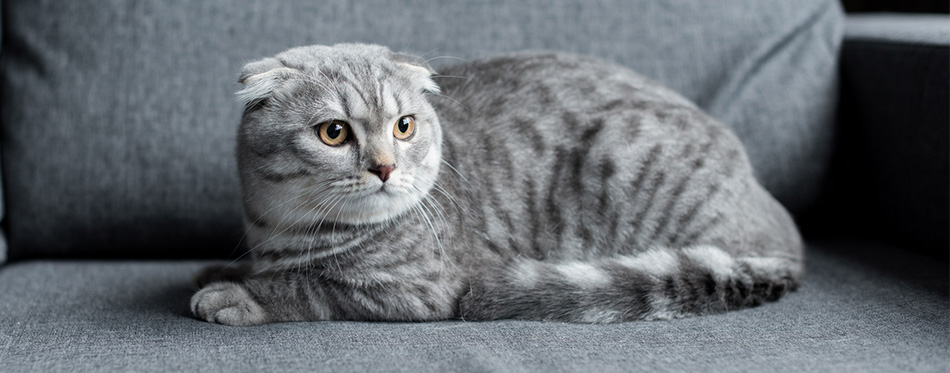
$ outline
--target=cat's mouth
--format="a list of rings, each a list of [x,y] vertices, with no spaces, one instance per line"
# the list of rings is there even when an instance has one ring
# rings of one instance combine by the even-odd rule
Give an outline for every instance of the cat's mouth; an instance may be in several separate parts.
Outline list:
[[[393,196],[397,196],[398,192],[397,188],[390,183],[384,183],[372,194],[376,195]]]
[[[389,178],[385,183],[367,178],[356,185],[350,184],[343,193],[330,196],[329,202],[325,202],[317,207],[324,206],[330,206],[324,213],[328,220],[351,224],[360,224],[384,222],[401,215],[414,208],[423,198],[426,192],[415,185],[410,180]]]

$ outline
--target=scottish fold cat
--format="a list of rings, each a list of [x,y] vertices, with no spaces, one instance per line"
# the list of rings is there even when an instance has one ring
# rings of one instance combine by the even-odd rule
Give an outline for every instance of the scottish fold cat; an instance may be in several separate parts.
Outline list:
[[[239,78],[244,87],[236,94],[245,108],[239,131],[237,150],[251,262],[209,268],[198,277],[201,287],[190,303],[197,318],[222,324],[241,325],[310,320],[486,320],[506,318],[591,323],[680,318],[744,308],[775,300],[798,286],[804,263],[801,237],[787,211],[757,183],[742,145],[731,131],[679,95],[624,68],[589,58],[557,53],[522,53],[458,64],[436,74],[423,59],[369,44],[299,47],[245,66]]]

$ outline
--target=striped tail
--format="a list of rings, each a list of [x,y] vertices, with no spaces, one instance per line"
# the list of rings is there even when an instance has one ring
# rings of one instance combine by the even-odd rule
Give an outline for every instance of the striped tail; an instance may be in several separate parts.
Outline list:
[[[799,259],[767,257],[734,257],[719,248],[708,246],[698,246],[680,250],[668,249],[653,249],[634,256],[624,256],[585,262],[545,262],[528,259],[519,259],[506,266],[486,272],[471,280],[470,291],[460,302],[460,313],[463,319],[472,320],[505,319],[523,319],[591,323],[603,323],[642,320],[668,319],[715,313],[756,306],[768,301],[773,301],[798,287],[803,262]]]

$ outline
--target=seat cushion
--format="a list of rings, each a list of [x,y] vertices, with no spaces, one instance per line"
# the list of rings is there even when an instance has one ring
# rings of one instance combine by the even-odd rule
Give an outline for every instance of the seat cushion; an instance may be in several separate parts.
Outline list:
[[[948,314],[948,264],[908,253],[901,249],[868,242],[839,240],[809,244],[808,274],[802,287],[782,300],[756,308],[716,315],[669,321],[592,325],[516,321],[404,323],[324,322],[271,324],[257,327],[226,327],[190,318],[187,305],[193,291],[189,280],[204,262],[129,262],[33,261],[12,264],[0,270],[0,370],[17,371],[149,370],[154,371],[398,371],[402,372],[537,371],[819,371],[903,372],[944,370],[950,363],[950,318]]]
[[[757,0],[606,1],[558,0],[422,3],[414,1],[308,1],[264,2],[254,0],[133,2],[110,0],[4,0],[3,41],[0,57],[0,140],[7,207],[5,226],[12,260],[42,257],[202,257],[232,254],[241,236],[240,199],[233,149],[241,108],[235,101],[236,75],[243,64],[297,45],[363,41],[387,45],[396,50],[422,54],[436,64],[525,49],[559,50],[595,56],[620,63],[677,90],[733,127],[745,143],[762,182],[795,212],[808,208],[824,174],[836,96],[837,56],[844,24],[837,0],[801,0],[793,2],[765,2]]]

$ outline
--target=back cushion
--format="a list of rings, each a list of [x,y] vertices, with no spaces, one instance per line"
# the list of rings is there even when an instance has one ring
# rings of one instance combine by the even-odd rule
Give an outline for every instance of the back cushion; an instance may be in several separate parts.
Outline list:
[[[369,1],[282,2],[243,0],[204,2],[177,0],[157,2],[111,0],[5,0],[0,68],[0,147],[6,202],[5,231],[11,258],[44,257],[194,257],[225,256],[239,252],[242,233],[239,190],[233,149],[241,109],[234,99],[236,74],[243,64],[298,45],[367,42],[382,44],[398,51],[420,53],[437,63],[527,49],[559,50],[596,56],[620,63],[679,91],[734,128],[746,144],[761,182],[795,213],[811,206],[826,167],[836,93],[836,62],[843,22],[836,0],[806,0],[778,2],[755,0],[601,1],[559,0],[459,2]]]

